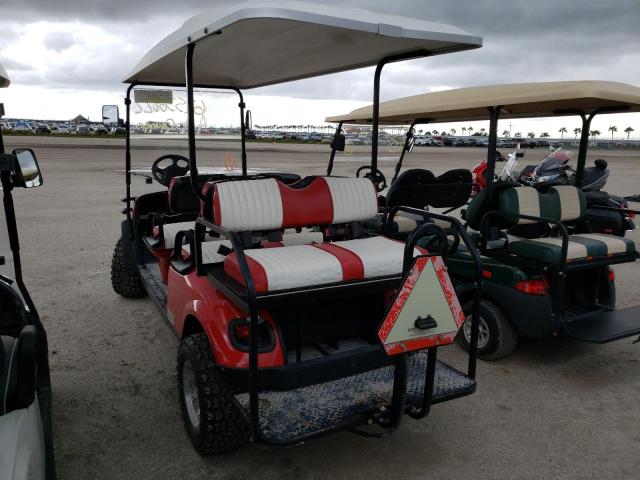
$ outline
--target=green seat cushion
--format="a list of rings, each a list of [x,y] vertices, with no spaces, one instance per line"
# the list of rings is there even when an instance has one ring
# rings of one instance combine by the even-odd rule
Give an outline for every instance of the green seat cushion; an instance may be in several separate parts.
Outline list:
[[[567,261],[576,261],[618,255],[634,256],[636,251],[635,243],[631,240],[625,238],[601,234],[582,234],[569,236],[569,240],[567,256]],[[541,238],[539,239],[529,239],[510,242],[507,248],[508,252],[519,257],[547,264],[557,264],[561,262],[561,256],[562,238]]]
[[[591,233],[589,234],[580,234],[572,235],[571,238],[577,241],[583,240],[587,240],[599,242],[605,244],[606,248],[606,256],[617,255],[635,255],[637,251],[636,246],[634,241],[628,238],[616,236],[597,233]]]

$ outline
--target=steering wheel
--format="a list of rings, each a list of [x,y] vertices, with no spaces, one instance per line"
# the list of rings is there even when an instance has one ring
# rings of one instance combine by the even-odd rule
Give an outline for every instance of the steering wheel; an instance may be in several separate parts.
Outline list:
[[[172,178],[186,175],[190,169],[190,160],[182,155],[172,154],[160,156],[153,164],[151,169],[152,177],[162,185],[168,187]],[[160,164],[167,161],[171,162],[167,165],[162,167]]]
[[[457,251],[461,241],[459,234],[455,230],[451,229],[452,230],[446,230],[447,237],[453,237],[453,238],[449,246],[447,247],[446,252],[440,252],[440,239],[436,234],[430,237],[426,237],[427,239],[426,243],[423,243],[422,247],[431,252],[432,250],[432,245],[437,242],[438,242],[437,248],[439,248],[435,251],[446,257],[452,254]]]
[[[356,173],[356,177],[359,178],[361,177],[361,173],[368,170],[369,171],[362,176],[365,178],[369,178],[374,185],[376,192],[380,192],[387,187],[386,179],[383,173],[377,168],[373,173],[371,166],[366,165],[359,168]]]

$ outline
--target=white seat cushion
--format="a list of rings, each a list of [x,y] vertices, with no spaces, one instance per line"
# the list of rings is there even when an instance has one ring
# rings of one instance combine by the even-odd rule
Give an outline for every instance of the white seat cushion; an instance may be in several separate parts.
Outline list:
[[[384,237],[374,237],[362,239],[309,245],[268,248],[248,250],[245,253],[255,288],[258,293],[299,288],[380,277],[398,275],[402,273],[404,250],[404,244]],[[226,257],[224,265],[226,274],[243,285],[244,281],[236,257],[233,253]],[[414,255],[420,254],[420,250],[414,249]]]
[[[332,243],[353,253],[361,260],[364,270],[364,278],[368,278],[400,274],[402,270],[405,244],[404,243],[379,236],[370,238],[351,240]],[[414,249],[414,256],[420,254],[419,249]]]
[[[223,241],[217,240],[202,243],[202,264],[211,264],[216,263],[223,262],[226,256],[219,253],[218,252],[221,246],[224,246],[228,248],[232,248],[231,242],[226,240]],[[188,255],[192,254],[191,253],[190,245],[183,245],[183,251]]]
[[[184,231],[195,228],[195,224],[194,220],[189,222],[184,222],[164,224],[161,226],[163,232],[164,240],[163,248],[168,249],[172,249],[174,246],[177,233],[181,231]]]
[[[295,232],[288,233],[286,230],[283,236],[282,243],[285,246],[307,245],[317,243],[321,243],[325,240],[322,232],[307,231],[299,232]]]

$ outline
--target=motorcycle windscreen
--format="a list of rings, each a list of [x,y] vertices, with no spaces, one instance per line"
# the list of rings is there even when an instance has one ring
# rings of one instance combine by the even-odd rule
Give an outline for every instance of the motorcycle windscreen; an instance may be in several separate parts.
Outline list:
[[[536,169],[537,176],[549,175],[553,173],[559,173],[567,169],[570,158],[568,154],[561,149],[558,149],[542,160]]]
[[[452,343],[465,320],[465,316],[463,312],[442,258],[438,256],[423,256],[417,258],[397,294],[378,332],[379,338],[388,355],[394,355]]]

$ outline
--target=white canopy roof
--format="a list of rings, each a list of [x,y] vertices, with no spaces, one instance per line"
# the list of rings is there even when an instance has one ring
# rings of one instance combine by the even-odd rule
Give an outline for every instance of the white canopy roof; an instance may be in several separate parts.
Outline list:
[[[640,111],[640,88],[622,83],[606,81],[565,81],[533,83],[496,85],[458,89],[422,94],[380,103],[380,123],[389,125],[396,124],[406,125],[417,119],[426,119],[430,122],[445,122],[483,120],[489,118],[487,107],[503,106],[499,118],[531,118],[573,114],[577,109],[588,112],[598,109],[612,109],[612,111]],[[372,106],[366,106],[345,115],[327,117],[326,122],[354,124],[370,124],[372,120]]]
[[[0,63],[0,88],[7,87],[9,86],[10,82],[9,76],[3,66]]]
[[[196,43],[194,55],[194,83],[198,86],[224,86],[242,88],[251,88],[374,65],[385,56],[425,49],[433,55],[476,48],[482,46],[482,39],[455,27],[416,19],[411,11],[407,11],[405,16],[386,14],[348,7],[328,5],[312,2],[284,0],[247,0],[213,7],[185,22],[181,28],[164,39],[148,52],[125,81],[155,84],[185,85],[185,48],[191,41]]]

